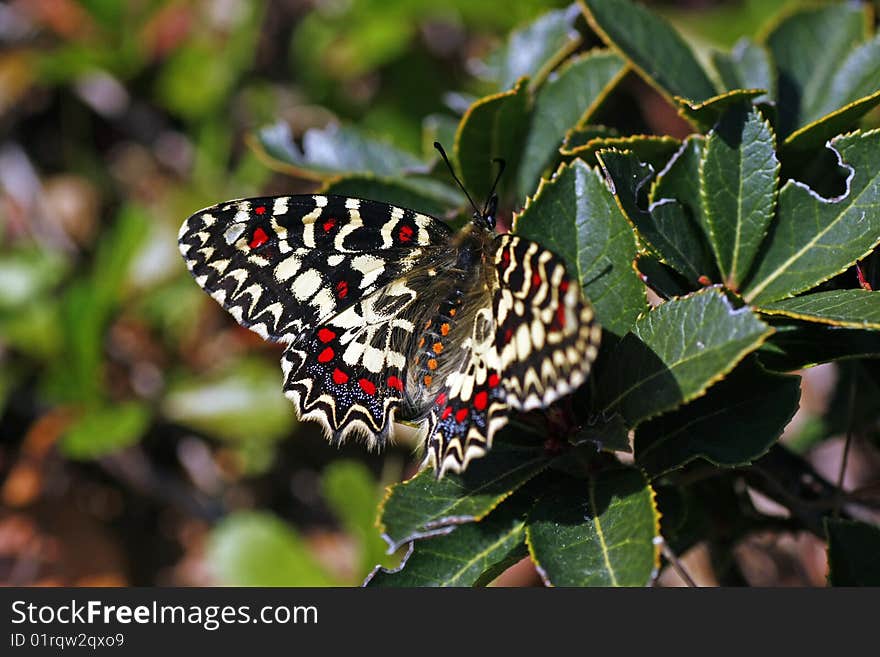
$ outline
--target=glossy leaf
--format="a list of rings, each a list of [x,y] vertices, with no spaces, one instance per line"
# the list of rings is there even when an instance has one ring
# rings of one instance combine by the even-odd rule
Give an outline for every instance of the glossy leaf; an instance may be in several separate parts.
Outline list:
[[[712,63],[727,90],[731,91],[737,89],[765,89],[768,94],[754,98],[754,102],[759,103],[767,100],[776,98],[776,77],[773,64],[766,48],[753,42],[747,38],[742,38],[735,45],[730,53],[712,52]]]
[[[364,585],[383,587],[421,586],[474,586],[488,583],[508,566],[526,555],[524,542],[525,530],[525,517],[530,501],[515,495],[480,521],[457,526],[451,533],[413,542],[407,555],[397,569],[391,570],[378,566],[367,579]]]
[[[731,289],[737,290],[749,270],[766,235],[774,213],[779,165],[775,152],[775,139],[770,126],[755,109],[742,106],[727,111],[708,137],[701,169],[701,186],[709,239],[725,284]]]
[[[381,507],[379,523],[383,535],[392,552],[410,541],[440,534],[447,534],[460,524],[480,521],[517,489],[547,467],[549,461],[539,446],[522,447],[503,442],[495,444],[487,457],[471,464],[463,474],[448,474],[438,481],[431,469],[424,469],[409,480],[391,487]]]
[[[761,348],[758,353],[762,363],[769,368],[779,371],[791,371],[831,361],[866,357],[873,358],[880,357],[880,331],[829,326],[813,323],[793,321],[785,324],[774,324],[775,333]]]
[[[864,39],[867,29],[866,10],[856,4],[841,3],[817,8],[801,8],[790,13],[774,27],[766,37],[765,42],[771,53],[778,70],[779,81],[778,96],[779,120],[778,133],[784,137],[821,116],[821,109],[834,101],[829,99],[829,92],[836,72],[855,44]]]
[[[701,395],[711,385],[725,376],[745,355],[758,347],[772,331],[747,308],[735,309],[720,289],[710,288],[682,298],[668,301],[655,308],[637,321],[632,332],[617,345],[611,356],[614,367],[603,370],[597,387],[599,391],[598,408],[620,411],[630,427]]]
[[[718,466],[729,467],[746,465],[765,453],[778,438],[797,410],[800,396],[800,377],[768,373],[752,357],[738,366],[722,381],[710,388],[705,395],[680,408],[645,422],[635,430],[635,453],[637,463],[653,477],[682,466],[699,457]]]
[[[630,151],[642,162],[650,164],[657,170],[661,169],[681,147],[681,142],[673,137],[654,135],[633,135],[624,137],[596,136],[581,144],[575,145],[569,142],[570,134],[566,139],[566,143],[560,151],[562,155],[570,158],[579,157],[591,165],[599,164],[595,154],[603,150],[617,150]]]
[[[470,106],[459,124],[454,143],[455,158],[458,163],[461,179],[471,195],[480,202],[487,198],[497,170],[491,159],[498,158],[505,160],[511,171],[516,171],[522,151],[528,120],[528,95],[525,82],[521,81],[511,90],[481,98]]]
[[[219,584],[228,586],[275,587],[329,586],[337,583],[324,571],[298,533],[274,515],[265,512],[241,511],[229,516],[219,523],[210,533],[206,554],[207,569]]]
[[[880,329],[880,291],[870,291],[858,289],[834,290],[809,294],[766,304],[759,308],[760,312],[772,315],[781,315],[801,320],[859,329]]]
[[[427,173],[429,166],[414,155],[398,149],[387,143],[366,136],[354,127],[331,125],[323,129],[314,128],[306,131],[302,139],[302,149],[295,143],[288,123],[281,122],[260,129],[252,141],[252,145],[270,167],[285,173],[316,180],[324,180],[337,174],[362,173],[391,177],[409,173]]]
[[[633,264],[634,269],[644,283],[648,286],[662,299],[667,300],[672,298],[684,296],[699,289],[698,285],[690,282],[682,275],[649,253],[640,253]]]
[[[706,273],[704,240],[699,228],[690,218],[680,203],[671,199],[654,202],[647,210],[643,209],[654,173],[650,166],[642,163],[630,152],[604,151],[596,154],[608,178],[612,182],[616,199],[626,215],[657,256],[690,280],[696,280]]]
[[[590,168],[582,160],[576,160],[569,165],[563,165],[551,180],[543,183],[534,198],[530,200],[522,212],[514,217],[513,232],[539,242],[562,256],[570,269],[581,282],[586,295],[593,305],[598,320],[605,329],[620,336],[630,329],[637,316],[647,308],[644,288],[630,266],[636,254],[636,245],[630,225],[621,213],[598,171]]]
[[[678,97],[675,99],[680,114],[694,125],[704,130],[710,130],[722,116],[733,107],[747,105],[762,94],[762,89],[737,89],[732,91],[728,91],[703,101],[697,102]]]
[[[659,535],[659,516],[654,502],[653,491],[640,472],[634,469],[621,469],[596,473],[586,480],[568,477],[539,498],[528,519],[526,530],[526,539],[530,554],[545,583],[556,586],[645,586],[651,582],[659,565],[659,549],[654,539]]]
[[[848,104],[793,132],[786,138],[782,146],[785,155],[791,157],[802,157],[797,151],[807,151],[817,149],[825,145],[828,140],[855,127],[863,116],[880,104],[880,91],[879,91]]]
[[[582,39],[574,27],[574,20],[577,15],[577,9],[573,6],[566,9],[553,10],[541,15],[534,21],[512,32],[503,46],[489,55],[479,73],[481,77],[494,81],[501,90],[510,89],[521,77],[527,77],[539,84],[554,66],[579,45]]]
[[[667,21],[640,5],[627,0],[581,0],[590,26],[599,34],[607,44],[612,45],[625,56],[641,75],[668,97],[678,96],[696,101],[702,101],[716,95],[717,91],[691,49],[680,35]]]
[[[608,51],[595,50],[570,59],[541,87],[537,94],[527,139],[517,175],[517,188],[521,198],[533,194],[544,171],[555,165],[558,152],[568,131],[587,122],[610,91],[620,79],[625,70],[625,63],[619,56]]]
[[[109,406],[102,406],[89,409],[66,430],[58,445],[62,453],[69,458],[81,460],[94,459],[124,448],[136,444],[148,429],[151,419],[151,414],[147,406],[136,402],[127,402]]]
[[[848,168],[847,188],[842,196],[832,199],[823,198],[801,183],[789,179],[779,194],[777,215],[764,248],[744,292],[747,301],[760,305],[788,297],[809,289],[843,271],[871,252],[880,240],[880,132],[876,131],[846,135],[833,140],[830,145],[838,155],[842,167]]]
[[[862,522],[829,518],[824,522],[828,541],[829,583],[833,586],[880,586],[880,534],[880,530],[877,526]]]

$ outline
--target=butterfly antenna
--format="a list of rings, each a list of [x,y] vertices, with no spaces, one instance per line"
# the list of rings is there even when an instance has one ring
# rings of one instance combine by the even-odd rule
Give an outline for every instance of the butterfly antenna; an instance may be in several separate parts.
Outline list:
[[[493,158],[493,162],[498,165],[498,172],[489,192],[484,208],[483,213],[484,214],[488,211],[490,203],[495,193],[497,186],[499,183],[505,169],[506,163],[504,159],[500,158]]]
[[[433,145],[440,154],[447,166],[453,178],[465,195],[472,206],[477,215],[481,215],[480,210],[471,197],[463,184],[456,175],[452,165],[445,151],[439,142],[435,141]]]

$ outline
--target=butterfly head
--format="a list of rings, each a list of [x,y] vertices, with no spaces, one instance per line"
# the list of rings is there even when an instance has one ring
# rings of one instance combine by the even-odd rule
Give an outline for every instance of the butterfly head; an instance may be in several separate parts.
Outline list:
[[[499,200],[496,189],[505,168],[505,160],[496,157],[492,160],[498,165],[498,171],[489,192],[488,197],[482,209],[477,206],[463,184],[456,175],[448,156],[440,143],[435,141],[434,146],[446,164],[453,178],[464,193],[474,210],[472,220],[475,226],[487,230],[495,230],[497,209]]]

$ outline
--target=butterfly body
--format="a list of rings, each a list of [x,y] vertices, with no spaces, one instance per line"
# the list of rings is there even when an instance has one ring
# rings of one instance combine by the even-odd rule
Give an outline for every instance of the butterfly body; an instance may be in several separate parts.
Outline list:
[[[383,446],[396,420],[421,424],[427,460],[441,475],[448,470],[459,471],[490,448],[493,435],[506,423],[510,410],[543,407],[583,382],[596,353],[601,332],[577,284],[570,279],[560,258],[536,243],[513,236],[494,234],[494,211],[479,213],[457,233],[435,218],[414,211],[364,199],[318,195],[246,199],[222,203],[196,213],[183,224],[180,234],[181,252],[197,282],[240,322],[265,338],[286,344],[282,360],[285,393],[293,402],[301,418],[320,421],[332,442],[340,443],[351,433],[364,435],[370,445]]]

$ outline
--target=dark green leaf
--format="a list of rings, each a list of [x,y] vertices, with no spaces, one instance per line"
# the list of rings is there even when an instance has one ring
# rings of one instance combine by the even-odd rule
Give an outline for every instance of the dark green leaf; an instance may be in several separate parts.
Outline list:
[[[454,153],[459,166],[461,179],[471,195],[478,200],[487,197],[495,175],[492,158],[503,158],[512,171],[516,170],[523,147],[523,142],[528,124],[528,95],[525,82],[521,81],[511,90],[482,98],[471,105],[459,124],[454,143]]]
[[[713,97],[704,101],[697,102],[678,97],[674,98],[681,114],[693,124],[703,130],[708,130],[732,107],[747,105],[763,93],[760,89],[736,89]]]
[[[554,10],[541,15],[533,22],[511,33],[505,44],[487,58],[480,76],[495,82],[498,89],[510,89],[521,77],[528,77],[538,84],[545,78],[549,71],[580,44],[581,38],[573,25],[576,14],[571,7],[567,9]]]
[[[594,139],[603,138],[616,138],[621,136],[618,130],[603,125],[593,124],[587,124],[587,125],[570,129],[564,139],[559,152],[563,155],[572,155],[572,151],[587,144]]]
[[[330,179],[320,188],[320,193],[342,195],[379,201],[418,211],[436,217],[443,217],[451,209],[460,207],[465,200],[458,190],[431,178],[410,176],[406,178],[379,178],[366,174],[360,174]]]
[[[409,480],[391,487],[380,511],[380,529],[392,551],[413,540],[450,532],[459,524],[479,521],[521,486],[547,467],[549,461],[539,446],[522,447],[498,441],[487,456],[472,463],[463,474],[448,474],[438,481],[431,469],[425,469]]]
[[[432,114],[425,117],[422,123],[422,151],[430,158],[436,156],[436,151],[433,146],[434,141],[439,142],[445,146],[454,144],[456,134],[460,121],[458,118],[447,114]]]
[[[137,443],[149,427],[151,416],[149,409],[145,405],[134,402],[125,402],[115,405],[90,408],[68,428],[60,440],[59,447],[62,453],[70,458],[84,460],[97,458]]]
[[[427,173],[428,165],[417,157],[376,139],[369,138],[355,128],[347,126],[331,125],[323,129],[309,129],[303,136],[301,149],[294,143],[289,124],[282,122],[261,129],[257,132],[253,145],[266,160],[268,165],[282,172],[309,179],[322,180],[339,174],[366,173],[378,176],[393,177],[411,173]]]
[[[880,329],[880,291],[870,291],[858,289],[834,290],[809,294],[766,304],[757,309],[760,313],[773,315],[782,315],[796,319],[859,329]]]
[[[620,211],[599,173],[578,159],[568,165],[563,165],[551,181],[543,183],[539,191],[522,212],[514,217],[513,231],[524,237],[538,241],[564,258],[571,271],[576,274],[594,308],[598,320],[605,329],[621,336],[630,329],[637,316],[647,308],[644,288],[630,266],[636,254],[636,246],[631,227]]]
[[[823,199],[803,184],[789,180],[779,193],[777,216],[755,270],[751,276],[744,295],[747,301],[760,305],[788,297],[809,289],[843,271],[871,252],[880,240],[880,130],[844,135],[832,141],[831,146],[839,156],[841,165],[849,170],[846,193],[836,199]]]
[[[413,542],[410,546],[410,550],[398,569],[393,570],[377,567],[366,581],[364,585],[384,587],[425,586],[473,586],[487,583],[510,565],[526,555],[524,543],[525,527],[525,516],[528,509],[528,500],[516,494],[480,521],[457,526],[451,533]]]
[[[845,359],[869,357],[880,357],[880,331],[843,328],[812,323],[792,321],[792,322],[774,326],[776,331],[758,352],[761,362],[766,366],[777,371],[791,371],[826,362]]]
[[[659,552],[655,539],[659,533],[659,516],[654,502],[652,489],[637,469],[621,469],[597,473],[587,480],[566,478],[540,498],[529,516],[526,529],[526,539],[530,554],[546,584],[557,586],[645,586],[651,582],[659,565]]]
[[[745,355],[758,347],[771,332],[770,328],[756,317],[748,308],[734,309],[723,292],[716,288],[710,288],[685,297],[665,302],[637,321],[632,332],[619,343],[611,357],[614,366],[602,371],[598,385],[599,394],[598,409],[617,409],[624,417],[630,427],[701,395],[704,391],[730,371]]]
[[[832,586],[880,586],[880,528],[866,523],[829,518],[824,521],[828,540],[829,582]]]
[[[605,41],[620,51],[644,78],[670,99],[675,95],[700,102],[716,95],[717,91],[690,48],[677,31],[665,20],[643,7],[628,0],[581,0],[590,25]]]
[[[647,285],[662,299],[667,300],[672,298],[684,296],[700,288],[690,282],[679,273],[650,254],[641,253],[633,264],[635,270],[643,282]]]
[[[739,106],[727,111],[708,137],[701,172],[701,182],[709,239],[726,286],[736,291],[748,272],[765,237],[774,214],[779,163],[775,154],[775,138],[769,125],[755,109]]]
[[[766,452],[778,438],[798,408],[800,393],[800,377],[777,374],[764,370],[755,358],[749,358],[733,370],[726,378],[709,389],[705,395],[680,408],[645,422],[636,429],[635,452],[637,463],[653,477],[680,467],[698,457],[719,466],[730,467],[748,464]]]
[[[855,44],[863,39],[867,31],[866,9],[856,4],[841,3],[819,8],[799,8],[788,15],[773,28],[764,40],[770,50],[778,70],[779,136],[786,137],[795,130],[820,117],[817,112],[827,103],[826,99],[837,70]]]
[[[208,542],[206,558],[208,569],[218,583],[225,586],[278,587],[327,586],[337,584],[321,567],[299,535],[290,527],[273,515],[264,512],[242,511],[228,516],[212,530]]]
[[[632,449],[630,445],[629,431],[620,415],[616,414],[607,417],[601,417],[593,418],[586,424],[580,427],[571,440],[572,444],[579,445],[586,443],[594,444],[598,449],[610,452],[618,451],[631,453]]]
[[[695,281],[705,274],[705,242],[699,228],[687,213],[681,204],[673,200],[664,200],[651,204],[649,210],[643,210],[648,194],[647,190],[654,174],[651,167],[640,162],[631,152],[603,151],[596,155],[613,186],[618,203],[641,236],[652,248],[655,254],[690,280]]]
[[[538,91],[528,134],[517,177],[517,187],[520,197],[532,195],[543,172],[555,164],[558,152],[568,131],[587,122],[613,87],[617,84],[625,70],[625,63],[619,56],[608,51],[595,50],[571,59],[555,73]]]
[[[754,102],[759,103],[767,100],[776,98],[776,77],[770,57],[766,48],[753,42],[747,38],[742,38],[736,44],[730,53],[713,52],[712,57],[712,62],[727,91],[738,89],[765,89],[768,95],[755,98]]]
[[[657,170],[663,167],[669,160],[681,147],[681,141],[668,136],[646,135],[633,135],[625,137],[610,137],[606,135],[594,137],[581,144],[575,145],[569,142],[572,132],[566,137],[566,143],[560,151],[567,158],[579,157],[592,166],[598,164],[596,153],[602,150],[622,150],[632,152],[641,162],[648,163]]]
[[[800,151],[807,151],[817,149],[825,145],[827,141],[837,135],[852,129],[864,115],[880,104],[880,91],[843,106],[839,109],[791,133],[785,140],[782,146],[785,156],[798,157]]]

